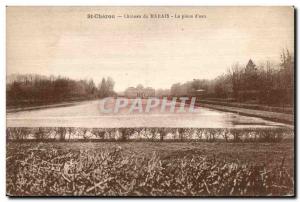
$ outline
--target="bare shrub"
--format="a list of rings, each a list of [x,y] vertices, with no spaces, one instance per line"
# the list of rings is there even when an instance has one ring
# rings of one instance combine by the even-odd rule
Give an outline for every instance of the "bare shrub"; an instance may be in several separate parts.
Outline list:
[[[57,127],[59,128],[55,128],[55,131],[58,136],[58,139],[61,141],[65,141],[66,140],[67,128],[63,127]]]
[[[124,141],[128,140],[131,135],[135,132],[135,129],[133,128],[121,128],[117,130],[120,132],[120,136],[119,140]]]
[[[160,141],[163,141],[165,137],[166,136],[168,131],[167,130],[166,128],[158,128],[157,130],[160,136]]]
[[[93,129],[92,129],[91,133],[93,134],[98,138],[102,140],[106,137],[105,136],[106,130],[105,129],[101,129],[95,128]]]
[[[53,129],[49,128],[44,128],[41,127],[37,128],[32,129],[31,133],[32,132],[35,139],[41,141],[43,141],[49,139],[49,138],[51,134],[51,130]]]
[[[30,130],[27,128],[19,127],[17,128],[8,128],[6,129],[7,139],[10,140],[14,140],[18,141],[27,139],[30,133]]]

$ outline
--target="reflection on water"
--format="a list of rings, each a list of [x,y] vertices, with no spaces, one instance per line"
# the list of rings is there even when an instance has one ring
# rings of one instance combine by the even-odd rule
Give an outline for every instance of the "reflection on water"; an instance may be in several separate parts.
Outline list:
[[[244,116],[237,114],[228,112],[224,112],[206,108],[198,107],[197,113],[191,113],[187,112],[183,113],[175,113],[167,112],[161,113],[158,109],[154,110],[149,113],[135,113],[127,114],[125,109],[116,114],[114,113],[102,113],[99,109],[99,101],[91,101],[80,104],[71,106],[18,112],[7,114],[7,126],[10,127],[99,127],[97,128],[105,127],[109,128],[118,127],[184,127],[207,128],[221,128],[266,127],[277,127],[288,126],[288,125],[265,120],[260,118]]]

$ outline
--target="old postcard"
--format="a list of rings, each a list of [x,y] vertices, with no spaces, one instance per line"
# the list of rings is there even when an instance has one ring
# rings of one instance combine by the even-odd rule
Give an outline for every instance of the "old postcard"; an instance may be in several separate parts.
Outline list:
[[[6,192],[8,196],[148,196],[223,197],[272,197],[295,196],[294,121],[294,10],[293,6],[267,7],[58,7],[29,7],[7,6],[7,17],[6,136]]]

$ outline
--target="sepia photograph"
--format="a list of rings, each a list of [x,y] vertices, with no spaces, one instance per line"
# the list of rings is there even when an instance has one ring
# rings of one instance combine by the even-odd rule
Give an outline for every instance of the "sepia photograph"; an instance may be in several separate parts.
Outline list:
[[[295,104],[295,8],[290,6],[115,6],[6,6],[6,195],[10,197],[37,196],[110,197],[295,197]]]

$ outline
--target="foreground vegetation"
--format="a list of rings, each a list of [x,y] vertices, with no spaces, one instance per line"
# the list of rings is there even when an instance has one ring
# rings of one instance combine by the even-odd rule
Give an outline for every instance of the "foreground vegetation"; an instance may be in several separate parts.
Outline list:
[[[284,127],[280,128],[272,128],[268,127],[264,128],[162,128],[158,127],[148,128],[140,127],[142,128],[90,128],[68,127],[8,127],[6,131],[8,141],[23,141],[27,140],[44,141],[70,141],[74,140],[99,141],[129,141],[127,140],[135,141],[139,140],[146,141],[196,141],[215,142],[219,141],[232,142],[279,142],[285,139],[289,139],[293,138],[294,134],[293,128]]]
[[[7,142],[7,194],[12,196],[35,195],[48,195],[55,196],[59,195],[102,196],[226,196],[281,196],[294,194],[293,157],[293,142],[286,140],[281,143],[234,143],[182,142],[112,142],[84,143],[80,142],[66,143],[59,142],[55,143],[15,142]]]

